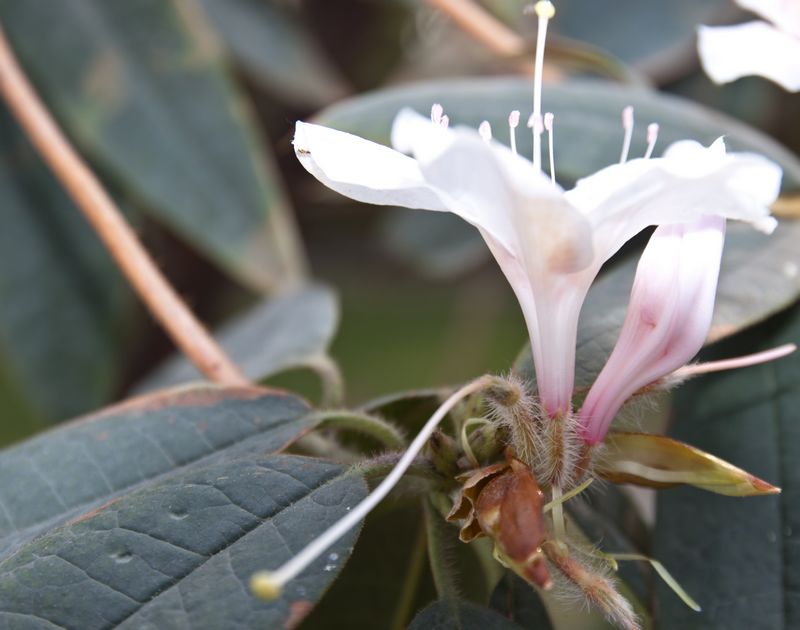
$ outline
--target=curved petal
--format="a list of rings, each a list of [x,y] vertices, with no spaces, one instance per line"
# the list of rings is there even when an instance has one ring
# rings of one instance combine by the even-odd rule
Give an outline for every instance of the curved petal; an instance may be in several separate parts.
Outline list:
[[[800,4],[795,0],[736,0],[741,7],[759,15],[764,18],[772,22],[780,29],[797,37],[800,37]]]
[[[765,22],[757,21],[729,27],[713,27],[699,26],[698,31],[698,51],[704,70],[715,83],[728,83],[744,76],[759,75],[779,84],[789,91],[797,92],[800,88],[800,36],[788,33],[773,27]]]
[[[726,154],[721,138],[707,148],[695,142],[683,141],[668,148],[663,158],[647,160],[640,159],[609,167],[579,182],[574,189],[565,193],[566,199],[584,212],[594,227],[595,266],[596,270],[626,242],[645,227],[695,221],[707,214],[746,221],[765,232],[771,232],[778,223],[769,214],[769,205],[778,197],[782,173],[780,167],[759,155],[742,153]]]
[[[435,191],[427,184],[415,160],[389,148],[366,140],[351,134],[308,123],[298,122],[293,143],[297,157],[306,169],[326,186],[348,197],[359,201],[380,205],[395,205],[419,209],[442,211],[447,210]]]
[[[683,365],[699,351],[706,339],[711,322],[724,240],[725,218],[708,216],[692,223],[658,227],[652,236],[640,259],[636,274],[625,321],[612,354],[591,388],[580,411],[580,430],[585,441],[592,444],[602,441],[612,421],[623,404],[633,393]]]

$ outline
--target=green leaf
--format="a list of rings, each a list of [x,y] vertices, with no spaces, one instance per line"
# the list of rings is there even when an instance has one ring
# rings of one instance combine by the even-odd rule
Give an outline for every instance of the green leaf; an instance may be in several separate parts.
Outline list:
[[[271,602],[259,601],[248,592],[249,577],[258,570],[279,566],[366,495],[366,483],[356,475],[342,476],[340,466],[318,460],[291,456],[258,455],[192,469],[117,499],[35,539],[0,563],[0,623],[5,627],[67,627],[84,629],[185,627],[198,629],[296,627],[337,575],[355,542],[357,531],[351,531],[302,574],[288,583],[279,599]]]
[[[800,188],[800,160],[768,136],[734,119],[686,100],[643,89],[592,81],[576,81],[544,87],[543,111],[554,111],[556,172],[559,182],[566,184],[618,161],[622,142],[621,111],[626,105],[632,105],[641,124],[637,127],[631,149],[631,156],[643,155],[646,142],[645,123],[658,122],[660,126],[657,154],[671,143],[683,139],[692,139],[707,144],[724,135],[730,151],[751,151],[761,153],[781,165],[785,173],[784,190]],[[322,111],[316,118],[316,122],[388,144],[392,120],[402,107],[410,107],[424,114],[430,111],[432,102],[441,102],[452,124],[476,127],[483,120],[489,120],[499,141],[506,142],[509,112],[515,109],[525,111],[529,104],[532,87],[529,79],[517,77],[430,81],[381,90],[344,101]],[[519,131],[517,140],[520,153],[530,156],[532,148],[530,134]]]
[[[225,461],[250,453],[267,453],[279,450],[302,434],[313,422],[307,417],[308,407],[298,398],[258,388],[221,388],[209,386],[177,389],[134,399],[90,416],[79,419],[0,452],[0,560],[42,533],[133,490],[190,468]]]
[[[551,630],[553,627],[546,609],[533,586],[529,584],[512,572],[507,571],[492,594],[490,604],[491,608],[502,614],[506,618],[524,627],[539,630]]]
[[[262,381],[275,374],[296,367],[311,366],[325,355],[338,325],[338,303],[334,292],[324,286],[313,286],[265,300],[220,328],[214,336],[251,381]],[[161,387],[198,380],[203,378],[193,365],[182,355],[176,355],[155,370],[137,387],[137,391],[146,391]]]
[[[23,3],[1,0],[0,19],[25,69],[69,135],[120,191],[140,201],[143,207],[236,277],[254,288],[264,289],[294,282],[302,275],[303,262],[285,198],[272,161],[255,141],[257,134],[245,103],[223,66],[216,42],[195,4],[173,0],[147,0],[133,3],[78,0],[69,3],[32,0]]]
[[[253,76],[280,97],[298,105],[320,106],[341,99],[348,91],[343,81],[307,27],[295,12],[277,2],[264,0],[203,0],[203,6],[211,22],[217,29],[234,56]]]
[[[800,356],[796,354],[772,363],[696,379],[677,390],[675,397],[675,419],[671,435],[742,467],[783,488],[779,496],[744,498],[724,497],[685,487],[660,492],[653,555],[660,560],[668,560],[673,577],[702,605],[702,614],[691,613],[667,588],[659,587],[657,600],[658,626],[666,628],[715,628],[790,629],[800,625],[800,599],[797,586],[800,555],[795,536],[800,529],[800,425],[797,421],[797,409],[800,402]],[[713,357],[729,356],[797,340],[800,333],[800,307],[796,306],[761,326],[714,349]]]
[[[469,602],[460,602],[454,610],[447,602],[441,601],[432,604],[419,613],[408,627],[409,630],[521,630],[522,626],[507,619],[500,614],[489,608],[482,607]]]
[[[131,316],[132,294],[85,220],[56,182],[8,114],[4,110],[0,115],[0,223],[0,384],[1,444],[31,432],[43,421],[52,422],[105,404],[119,386],[121,368],[117,360]]]

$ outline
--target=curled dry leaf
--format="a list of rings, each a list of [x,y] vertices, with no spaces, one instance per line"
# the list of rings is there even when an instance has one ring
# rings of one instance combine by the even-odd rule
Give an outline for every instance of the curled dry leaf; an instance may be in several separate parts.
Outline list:
[[[728,496],[751,496],[780,493],[780,489],[725,461],[692,446],[664,436],[643,433],[611,432],[606,438],[603,451],[597,462],[595,471],[600,477],[615,483],[630,483],[644,486],[660,488],[686,484]]]

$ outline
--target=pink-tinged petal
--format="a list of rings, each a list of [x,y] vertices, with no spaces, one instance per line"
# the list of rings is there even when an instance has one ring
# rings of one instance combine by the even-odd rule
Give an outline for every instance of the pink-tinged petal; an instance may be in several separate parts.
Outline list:
[[[612,421],[623,404],[634,392],[682,366],[700,350],[707,336],[711,321],[724,239],[724,218],[708,216],[691,223],[662,226],[655,231],[641,257],[637,270],[625,321],[612,354],[590,390],[580,411],[581,433],[590,445],[602,441]]]
[[[800,3],[795,0],[736,0],[741,7],[759,15],[764,18],[774,23],[776,27],[786,32],[794,35],[800,38]]]
[[[396,122],[393,144],[399,148],[410,150],[418,160],[424,176],[452,211],[478,227],[516,294],[523,311],[531,340],[539,395],[546,410],[552,415],[569,411],[574,379],[574,358],[579,310],[594,274],[586,280],[582,272],[593,260],[591,226],[582,213],[565,201],[563,192],[548,179],[534,170],[531,163],[500,145],[486,142],[473,131],[458,129],[427,132],[428,121],[415,114],[407,114]]]
[[[800,36],[780,30],[764,22],[756,21],[739,25],[726,27],[713,27],[699,26],[698,31],[698,50],[704,70],[715,83],[728,83],[744,76],[759,75],[779,84],[787,90],[794,92],[800,90]]]
[[[389,148],[366,140],[351,134],[308,123],[298,122],[293,143],[297,157],[306,169],[326,186],[352,199],[378,205],[395,205],[420,209],[443,211],[447,209],[434,191],[425,181],[415,160]]]

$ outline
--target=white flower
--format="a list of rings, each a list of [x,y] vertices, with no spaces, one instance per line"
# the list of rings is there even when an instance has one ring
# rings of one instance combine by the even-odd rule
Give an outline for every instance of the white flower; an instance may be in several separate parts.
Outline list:
[[[698,30],[698,50],[704,70],[716,83],[726,83],[748,75],[759,75],[780,84],[789,91],[800,91],[800,0],[736,0],[739,5],[762,16],[774,24],[760,20],[728,27],[714,27],[700,26]]]
[[[724,240],[725,220],[718,216],[706,216],[696,221],[660,227],[655,230],[639,261],[624,324],[614,350],[592,386],[579,413],[579,429],[585,441],[591,445],[601,442],[618,411],[633,393],[680,368],[700,350],[706,340],[711,323]]]
[[[689,222],[711,215],[744,220],[769,233],[776,226],[767,208],[779,193],[781,170],[763,157],[749,154],[726,154],[722,139],[707,148],[690,141],[676,143],[659,159],[637,159],[605,168],[566,191],[551,182],[527,160],[494,141],[487,142],[471,129],[446,128],[406,109],[396,117],[391,135],[395,151],[346,133],[302,122],[298,123],[294,142],[296,153],[305,167],[327,186],[347,196],[368,203],[453,212],[478,228],[520,301],[530,336],[539,392],[544,407],[551,416],[570,412],[574,378],[574,365],[578,317],[585,295],[603,263],[631,238],[647,226]]]

